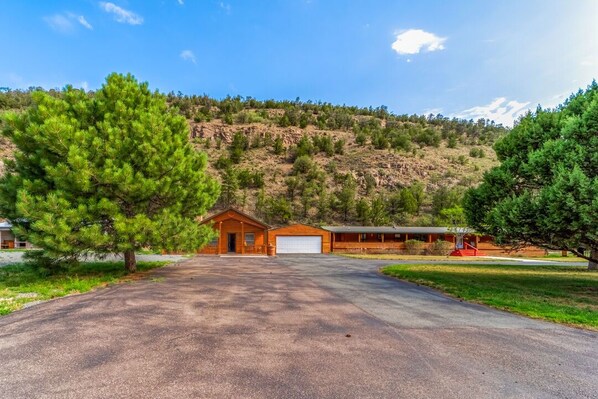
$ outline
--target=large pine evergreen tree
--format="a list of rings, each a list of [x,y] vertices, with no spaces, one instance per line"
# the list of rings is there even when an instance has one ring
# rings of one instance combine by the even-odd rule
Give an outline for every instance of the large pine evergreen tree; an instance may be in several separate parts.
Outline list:
[[[524,117],[507,136],[494,146],[501,164],[486,173],[482,185],[465,193],[464,207],[469,225],[478,231],[494,236],[499,243],[514,245],[535,245],[552,249],[566,249],[588,260],[590,269],[598,270],[598,84],[594,82],[584,91],[572,96],[562,105],[554,110],[544,110],[540,108]]]
[[[219,196],[219,185],[206,174],[207,156],[192,149],[188,139],[188,126],[185,119],[167,106],[164,96],[149,90],[147,83],[138,83],[132,75],[111,74],[100,90],[92,96],[68,86],[58,98],[42,92],[33,93],[33,106],[25,112],[6,114],[4,134],[16,145],[15,160],[7,162],[7,172],[0,182],[0,213],[9,218],[15,226],[18,235],[41,247],[54,257],[71,257],[89,254],[123,253],[128,272],[136,269],[135,250],[146,246],[167,250],[194,250],[205,244],[212,235],[210,228],[198,225],[196,218],[206,212]]]

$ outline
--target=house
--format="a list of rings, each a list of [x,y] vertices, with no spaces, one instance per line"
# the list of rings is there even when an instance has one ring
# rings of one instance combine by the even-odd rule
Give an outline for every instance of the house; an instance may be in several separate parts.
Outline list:
[[[202,254],[267,254],[269,246],[278,253],[330,253],[330,232],[323,229],[302,224],[298,224],[273,228],[258,220],[253,217],[233,208],[229,208],[206,219],[200,223],[210,225],[218,233],[218,237],[198,252]]]
[[[457,233],[446,227],[354,226],[324,226],[320,228],[303,224],[295,224],[287,226],[271,227],[251,216],[233,208],[229,208],[200,222],[209,225],[217,232],[217,237],[198,253],[215,255],[226,254],[285,254],[296,253],[308,254],[331,253],[400,253],[406,251],[406,240],[417,240],[423,242],[423,252],[437,241],[442,240],[452,243],[454,250],[451,255],[508,255],[507,250],[494,244],[492,237],[476,235],[474,231],[466,229]],[[519,252],[528,255],[541,255],[545,252],[539,248],[529,247]]]
[[[240,211],[230,208],[209,217],[200,223],[210,225],[218,232],[218,237],[198,252],[202,254],[225,254],[229,253],[248,254],[266,254],[268,239],[267,233],[269,226],[254,218]]]
[[[509,254],[508,250],[495,244],[490,236],[477,235],[472,229],[464,229],[458,232],[446,227],[421,227],[389,226],[323,226],[323,228],[331,232],[331,251],[342,253],[400,253],[406,251],[406,240],[417,240],[423,242],[423,252],[431,247],[435,242],[440,240],[452,243],[454,249],[450,255],[462,256],[505,255]],[[532,255],[544,255],[544,249],[533,247],[529,247],[518,251],[519,254]]]
[[[7,221],[0,220],[0,249],[27,249],[32,248],[32,245],[26,241],[22,241],[17,238],[12,231],[12,224]]]

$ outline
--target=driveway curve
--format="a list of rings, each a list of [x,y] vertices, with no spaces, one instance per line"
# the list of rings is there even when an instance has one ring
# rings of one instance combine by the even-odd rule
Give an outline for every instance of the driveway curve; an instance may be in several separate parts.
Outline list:
[[[0,398],[103,398],[107,397],[182,398],[451,398],[462,397],[489,398],[594,398],[598,391],[598,334],[528,319],[447,298],[430,289],[386,278],[376,272],[381,263],[330,256],[308,257],[248,258],[199,257],[155,271],[150,278],[85,294],[50,301],[0,318]]]

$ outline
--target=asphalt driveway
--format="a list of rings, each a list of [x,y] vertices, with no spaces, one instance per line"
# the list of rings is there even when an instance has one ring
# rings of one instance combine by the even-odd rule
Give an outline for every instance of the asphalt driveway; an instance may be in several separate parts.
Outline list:
[[[377,275],[378,262],[323,256],[317,257],[241,258],[198,257],[154,272],[150,278],[89,293],[55,300],[0,318],[0,398],[103,398],[107,397],[178,398],[222,397],[227,398],[399,398],[598,397],[598,334],[528,319],[449,299],[431,290]]]

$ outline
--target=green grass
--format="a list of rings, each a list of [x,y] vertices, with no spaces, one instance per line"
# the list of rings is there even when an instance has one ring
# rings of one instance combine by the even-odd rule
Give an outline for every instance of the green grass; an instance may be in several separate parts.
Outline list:
[[[360,259],[393,260],[412,260],[435,261],[443,261],[447,262],[456,261],[460,262],[465,261],[482,262],[486,263],[491,262],[504,262],[504,259],[491,259],[483,257],[466,256],[462,257],[453,256],[455,257],[436,255],[417,255],[395,254],[361,254],[339,253],[334,253],[337,255]],[[548,255],[548,256],[539,257],[517,256],[510,256],[515,261],[522,259],[547,261],[566,262],[576,262],[587,263],[587,260],[573,256],[564,257]],[[510,257],[505,255],[500,255],[500,257]]]
[[[46,300],[72,294],[87,292],[95,288],[123,281],[130,281],[140,277],[141,273],[155,268],[164,266],[171,262],[138,262],[138,273],[126,275],[123,262],[84,262],[78,265],[70,267],[65,270],[49,276],[38,272],[35,267],[24,263],[0,267],[0,315],[5,315],[21,308],[28,302]]]
[[[345,257],[361,259],[386,260],[412,260],[435,261],[451,262],[452,261],[460,261],[493,262],[493,260],[479,257],[468,256],[462,257],[453,257],[438,255],[417,255],[395,254],[359,254],[339,253],[335,253],[335,255],[345,256]]]
[[[587,270],[585,266],[515,266],[484,264],[461,265],[449,264],[425,265],[409,265],[401,264],[386,267],[381,270],[384,274],[441,290],[449,295],[527,316],[575,326],[598,330],[598,273]]]

